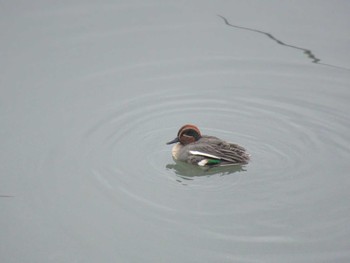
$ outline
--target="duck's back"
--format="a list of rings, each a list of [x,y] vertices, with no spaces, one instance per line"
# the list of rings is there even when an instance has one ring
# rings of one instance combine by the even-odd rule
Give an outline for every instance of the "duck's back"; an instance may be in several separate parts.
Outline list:
[[[196,152],[203,153],[203,157],[197,154],[196,158],[189,158],[189,156],[185,157],[188,161],[189,159],[191,163],[198,162],[198,159],[202,158],[202,159],[206,158],[204,154],[216,156],[223,162],[227,164],[246,164],[249,160],[249,156],[246,152],[245,148],[237,144],[227,142],[220,139],[216,137],[212,136],[203,135],[199,140],[183,147],[187,149],[184,151],[188,154],[191,152]]]

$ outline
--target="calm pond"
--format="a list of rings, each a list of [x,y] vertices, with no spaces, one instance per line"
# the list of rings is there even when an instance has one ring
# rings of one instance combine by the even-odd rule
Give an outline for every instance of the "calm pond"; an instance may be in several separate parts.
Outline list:
[[[1,126],[0,205],[0,263],[40,262],[154,262],[180,263],[229,262],[350,262],[350,33],[350,1],[159,1],[34,1],[4,1],[1,5],[1,86],[0,109]],[[250,164],[232,169],[202,169],[173,161],[170,146],[165,144],[175,137],[180,127],[188,122],[197,125],[203,133],[243,145],[251,155]]]

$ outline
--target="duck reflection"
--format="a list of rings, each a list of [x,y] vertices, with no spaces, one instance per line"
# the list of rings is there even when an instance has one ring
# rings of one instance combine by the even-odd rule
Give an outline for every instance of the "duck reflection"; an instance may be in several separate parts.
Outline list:
[[[237,172],[246,171],[242,165],[235,165],[215,167],[204,167],[196,166],[183,162],[179,161],[175,161],[175,163],[165,165],[168,170],[172,170],[175,174],[179,175],[181,178],[191,180],[194,178],[192,177],[204,176],[219,175],[221,176],[231,174]]]

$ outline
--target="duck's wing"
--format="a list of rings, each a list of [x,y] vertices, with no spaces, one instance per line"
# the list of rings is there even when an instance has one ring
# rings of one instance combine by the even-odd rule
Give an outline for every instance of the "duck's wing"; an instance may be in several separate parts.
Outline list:
[[[211,165],[219,165],[221,162],[221,158],[217,156],[205,153],[198,151],[189,151],[190,155],[191,154],[190,158],[190,162],[193,163],[194,163],[200,166]]]
[[[236,144],[226,142],[222,142],[219,146],[215,148],[217,152],[214,154],[221,157],[227,161],[235,163],[245,164],[249,162],[250,157],[248,153],[246,152],[245,148]]]
[[[210,154],[205,153],[198,151],[190,151],[191,155],[189,159],[191,163],[196,164],[200,166],[219,166],[238,165],[239,165],[244,163],[238,161],[234,161],[231,159]]]
[[[218,165],[222,166],[227,165],[235,165],[244,164],[248,163],[249,159],[249,154],[247,154],[245,148],[236,144],[226,142],[219,139],[215,137],[209,137],[208,135],[206,142],[202,144],[200,142],[193,145],[193,149],[189,149],[189,154],[190,152],[192,158],[191,162],[197,164],[201,166],[210,165]]]
[[[223,161],[215,156],[207,154],[197,151],[190,151],[189,153],[188,162],[195,165],[202,166],[219,166],[221,163]]]

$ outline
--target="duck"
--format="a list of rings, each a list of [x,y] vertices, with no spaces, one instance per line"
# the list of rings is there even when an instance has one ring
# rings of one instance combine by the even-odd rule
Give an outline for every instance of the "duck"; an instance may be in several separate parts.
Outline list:
[[[172,156],[175,161],[181,161],[203,167],[221,166],[242,165],[246,164],[250,161],[250,156],[244,147],[234,143],[227,142],[214,136],[202,135],[198,127],[192,124],[187,124],[182,126],[179,130],[176,138],[166,143],[168,145],[176,143],[172,149]]]

